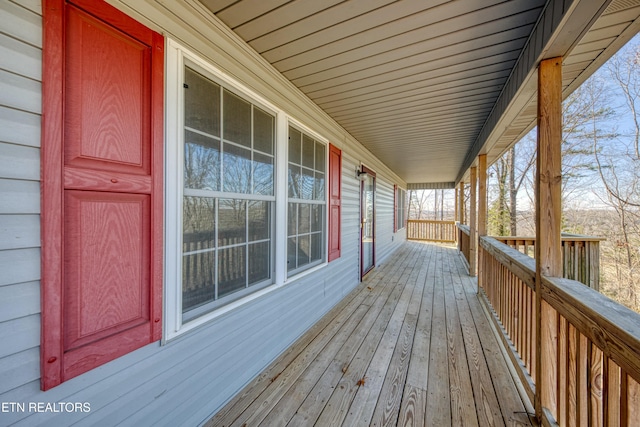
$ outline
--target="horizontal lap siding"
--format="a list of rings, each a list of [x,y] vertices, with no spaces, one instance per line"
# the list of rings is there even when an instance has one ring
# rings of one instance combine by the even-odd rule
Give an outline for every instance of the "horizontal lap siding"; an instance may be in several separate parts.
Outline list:
[[[39,384],[40,300],[40,185],[40,123],[41,101],[41,17],[34,10],[34,1],[23,5],[16,1],[3,1],[0,5],[0,20],[2,27],[0,37],[0,343],[0,402],[31,401],[36,397],[22,391],[26,385]],[[25,415],[0,413],[0,426]]]
[[[202,38],[198,34],[214,30],[194,15],[179,21],[163,6],[131,1],[131,7],[143,7],[145,18],[118,2],[113,3],[152,28],[169,34],[196,50],[304,124],[328,139],[342,150],[342,256],[324,267],[248,303],[164,345],[153,343],[44,392],[39,389],[40,290],[39,167],[40,125],[40,59],[41,19],[37,0],[0,3],[0,139],[0,272],[0,342],[8,343],[0,352],[0,402],[89,402],[91,413],[57,414],[0,413],[0,424],[35,425],[110,425],[120,422],[126,425],[195,425],[207,419],[357,285],[359,281],[359,234],[360,196],[355,171],[362,162],[376,170],[378,179],[378,261],[382,262],[404,238],[402,230],[393,236],[393,184],[400,180],[326,117],[302,104],[307,101],[288,84],[280,82],[273,75],[263,76],[265,64],[253,63],[248,53],[210,44],[210,40],[226,41],[223,36]],[[168,6],[180,10],[186,6],[171,2]]]
[[[383,263],[388,256],[394,251],[403,240],[401,233],[394,233],[394,184],[382,179],[378,178],[376,185],[376,265]]]

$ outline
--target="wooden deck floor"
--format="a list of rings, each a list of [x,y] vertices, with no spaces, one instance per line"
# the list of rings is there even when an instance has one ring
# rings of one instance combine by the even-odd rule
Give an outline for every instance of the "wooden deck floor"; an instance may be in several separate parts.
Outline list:
[[[458,426],[531,425],[494,333],[476,295],[476,281],[470,278],[456,250],[449,247],[408,241],[383,265],[375,269],[361,284],[214,416],[207,426],[339,426],[393,425]]]

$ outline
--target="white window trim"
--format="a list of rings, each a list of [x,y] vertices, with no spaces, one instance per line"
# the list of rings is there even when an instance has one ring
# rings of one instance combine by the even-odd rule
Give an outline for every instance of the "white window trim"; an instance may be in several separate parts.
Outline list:
[[[288,185],[286,172],[288,161],[288,129],[290,125],[296,127],[325,145],[325,164],[328,169],[329,141],[299,121],[291,117],[258,94],[206,60],[174,40],[166,38],[165,113],[165,247],[163,344],[221,316],[243,305],[313,273],[327,265],[328,231],[328,214],[325,215],[324,228],[324,262],[289,277],[287,273],[287,223]],[[183,110],[184,98],[183,84],[185,60],[196,65],[214,76],[216,80],[234,90],[238,94],[275,115],[274,186],[275,207],[274,242],[274,275],[272,284],[221,306],[207,313],[183,323],[182,318],[182,279],[181,275],[182,245],[181,225],[182,221],[182,202],[184,118]],[[328,206],[328,191],[325,191],[325,206]]]
[[[287,117],[287,125],[285,129],[286,135],[283,141],[288,142],[288,132],[289,126],[296,128],[306,134],[325,145],[325,193],[324,204],[325,208],[324,229],[324,259],[320,262],[312,266],[305,269],[288,272],[286,263],[287,255],[286,251],[287,249],[286,243],[288,235],[288,203],[289,199],[288,194],[288,183],[286,180],[286,174],[282,174],[285,180],[284,183],[285,188],[284,195],[284,226],[283,231],[285,238],[280,240],[284,240],[284,251],[283,261],[284,267],[285,283],[290,283],[309,274],[314,272],[328,264],[328,241],[329,229],[328,218],[329,190],[329,140],[323,137],[316,132],[291,117]],[[285,158],[284,170],[288,169],[288,144]]]
[[[404,212],[404,220],[401,227],[396,224],[397,226],[396,232],[398,232],[406,228],[406,226],[407,214],[406,209],[402,209]],[[398,190],[396,191],[404,191],[404,195],[405,207],[407,206],[406,200],[407,196],[407,190],[397,185],[396,189]],[[394,217],[397,217],[396,212],[394,212]],[[398,196],[399,195],[395,194],[394,197]],[[394,209],[395,211],[395,206]]]

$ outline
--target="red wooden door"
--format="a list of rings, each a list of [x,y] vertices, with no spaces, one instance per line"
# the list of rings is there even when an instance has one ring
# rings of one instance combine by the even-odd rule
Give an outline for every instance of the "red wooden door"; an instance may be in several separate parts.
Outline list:
[[[340,257],[341,247],[341,237],[340,233],[341,227],[341,150],[330,144],[329,147],[329,212],[329,241],[328,260],[329,262]]]
[[[45,389],[161,338],[162,180],[163,38],[102,1],[84,0],[63,3],[58,0],[45,2],[44,80],[43,107],[46,119],[43,126],[43,306],[42,384]],[[51,254],[57,252],[62,256],[56,261]],[[61,84],[60,93],[51,89]],[[61,48],[50,46],[57,40]]]

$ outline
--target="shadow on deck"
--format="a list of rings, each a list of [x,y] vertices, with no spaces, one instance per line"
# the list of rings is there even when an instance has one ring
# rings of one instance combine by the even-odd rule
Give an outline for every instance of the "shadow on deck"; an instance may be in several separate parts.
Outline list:
[[[392,255],[388,261],[369,274],[365,280],[215,415],[206,425],[213,426],[392,425],[467,426],[514,425],[531,425],[527,412],[528,403],[523,403],[496,336],[476,294],[476,279],[470,278],[456,248],[415,242],[407,242]]]

